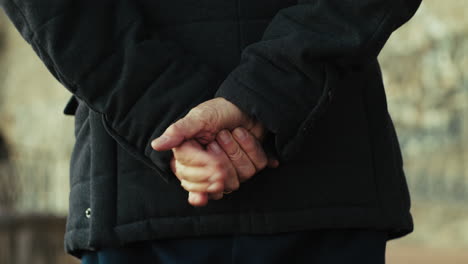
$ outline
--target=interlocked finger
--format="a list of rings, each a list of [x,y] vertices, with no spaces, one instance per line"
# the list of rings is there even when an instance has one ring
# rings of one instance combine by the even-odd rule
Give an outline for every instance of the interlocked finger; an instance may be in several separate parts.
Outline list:
[[[210,193],[208,194],[208,198],[214,200],[219,200],[223,198],[223,193],[221,192],[217,193]]]
[[[247,155],[256,168],[256,171],[260,171],[266,167],[268,163],[268,158],[261,145],[259,141],[250,133],[245,129],[241,127],[237,127],[239,128],[234,129],[233,134],[236,141],[242,149]]]
[[[212,175],[207,169],[206,166],[202,167],[187,166],[178,161],[179,160],[174,159],[171,163],[172,170],[179,180],[183,181],[184,180],[188,182],[195,183],[203,183],[208,182],[208,181]]]
[[[240,185],[238,174],[234,165],[231,161],[228,156],[219,145],[216,141],[212,141],[208,146],[209,151],[216,155],[217,155],[219,163],[217,165],[217,169],[219,173],[224,172],[224,187],[224,191],[234,191],[238,189]],[[214,192],[216,193],[223,190],[215,190],[211,189],[210,192]]]
[[[205,206],[208,202],[208,197],[207,193],[197,192],[189,192],[188,201],[191,205],[196,206]]]
[[[209,182],[192,182],[184,180],[181,180],[181,186],[186,190],[190,192],[207,192],[208,187],[212,184]]]
[[[228,130],[223,130],[218,133],[216,141],[217,141],[229,158],[234,166],[237,172],[240,182],[243,182],[251,178],[256,172],[256,167],[252,162],[249,157],[239,145]]]

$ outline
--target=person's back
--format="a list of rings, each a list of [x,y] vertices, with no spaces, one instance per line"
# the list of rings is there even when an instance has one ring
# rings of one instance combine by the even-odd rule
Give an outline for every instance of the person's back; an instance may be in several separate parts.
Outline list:
[[[269,263],[265,255],[276,256],[272,250],[283,248],[293,255],[294,249],[315,243],[317,248],[339,244],[340,235],[369,240],[362,242],[382,254],[382,243],[370,243],[404,236],[413,230],[409,197],[398,140],[389,114],[377,56],[390,34],[414,14],[421,0],[384,1],[318,0],[311,1],[271,0],[204,1],[196,0],[157,1],[131,0],[110,1],[34,0],[0,0],[3,8],[52,73],[73,95],[65,110],[66,114],[75,115],[75,147],[72,153],[70,207],[65,238],[66,251],[78,257],[107,248],[124,247],[145,241],[171,241],[171,246],[192,238],[207,249],[218,246],[232,251],[234,237],[252,249],[266,247],[255,261]],[[194,207],[187,200],[188,185],[181,185],[181,170],[176,171],[170,162],[177,159],[171,150],[192,139],[203,145],[216,141],[223,146],[215,135],[223,130],[233,131],[239,127],[247,128],[270,156],[279,159],[279,166],[262,166],[242,182],[239,189],[210,200],[202,207]],[[228,122],[205,118],[203,110],[220,111],[230,106],[229,102],[262,127],[260,134],[233,119]],[[184,142],[171,141],[152,147],[151,142],[162,135],[170,136],[178,132]],[[218,122],[207,135],[200,125]],[[186,120],[186,127],[173,125],[179,120]],[[229,155],[239,176],[239,167]],[[209,104],[213,104],[200,110],[199,104]],[[331,255],[339,251],[320,250]],[[205,244],[195,239],[207,239]],[[192,118],[195,112],[200,119]]]

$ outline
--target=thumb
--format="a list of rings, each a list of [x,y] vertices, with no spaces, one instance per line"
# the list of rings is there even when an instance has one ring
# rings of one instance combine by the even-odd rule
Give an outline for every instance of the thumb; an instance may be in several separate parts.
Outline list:
[[[182,144],[186,139],[190,139],[194,137],[202,128],[202,122],[198,122],[189,116],[186,116],[169,126],[160,137],[154,139],[151,143],[152,148],[158,151],[162,151],[169,150]]]
[[[207,205],[208,201],[208,195],[207,193],[193,192],[189,192],[189,196],[188,200],[191,205],[198,207]]]

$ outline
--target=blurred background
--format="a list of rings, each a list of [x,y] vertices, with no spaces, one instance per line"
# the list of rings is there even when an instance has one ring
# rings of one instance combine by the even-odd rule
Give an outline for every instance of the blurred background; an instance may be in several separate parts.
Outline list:
[[[468,18],[468,2],[457,0],[425,0],[413,19],[394,34],[380,55],[390,112],[395,123],[404,157],[404,166],[412,196],[412,211],[415,223],[415,232],[406,237],[388,243],[387,259],[390,264],[442,263],[447,264],[468,263]],[[37,263],[78,263],[76,259],[70,257],[63,253],[63,234],[68,207],[69,175],[69,160],[74,141],[73,134],[73,117],[63,115],[62,111],[71,94],[55,80],[0,10],[0,263],[10,264]]]

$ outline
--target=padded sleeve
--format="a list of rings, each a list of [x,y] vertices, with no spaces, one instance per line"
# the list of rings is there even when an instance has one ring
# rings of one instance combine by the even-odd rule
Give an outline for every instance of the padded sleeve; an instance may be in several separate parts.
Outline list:
[[[223,80],[217,72],[175,43],[168,40],[161,39],[156,32],[150,31],[145,25],[141,7],[137,7],[137,1],[124,0],[0,0],[0,4],[24,38],[32,47],[53,75],[75,96],[83,101],[93,110],[101,114],[106,129],[118,143],[140,160],[153,169],[167,181],[174,178],[169,166],[171,151],[159,152],[153,150],[150,144],[151,140],[161,135],[169,125],[185,115],[194,106],[213,97],[216,90]]]
[[[339,85],[342,74],[349,74],[350,70],[375,60],[391,33],[412,17],[422,0],[299,0],[297,4],[280,10],[268,25],[260,41],[250,44],[243,50],[240,63],[227,77],[216,92],[216,97],[224,97],[264,124],[272,138],[272,148],[282,162],[293,159],[301,149],[314,122],[326,109],[334,90]]]

